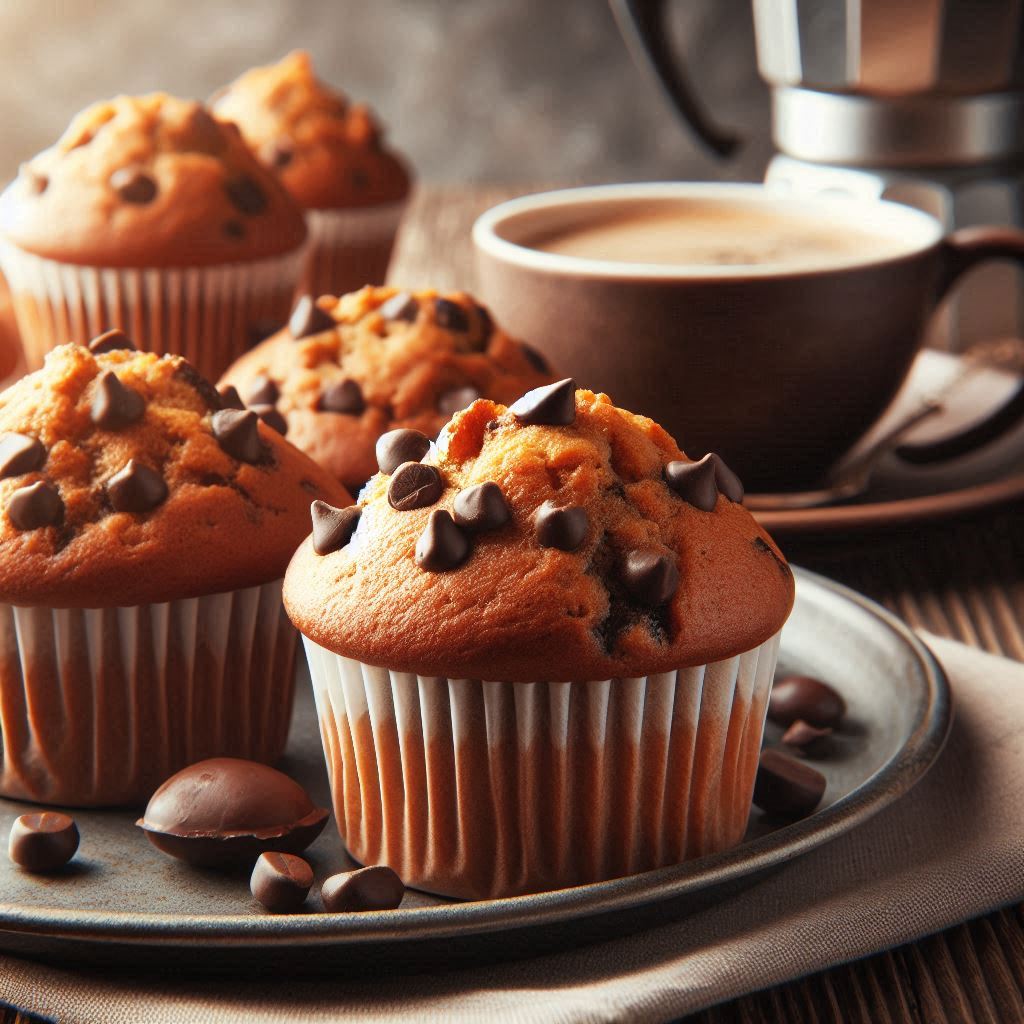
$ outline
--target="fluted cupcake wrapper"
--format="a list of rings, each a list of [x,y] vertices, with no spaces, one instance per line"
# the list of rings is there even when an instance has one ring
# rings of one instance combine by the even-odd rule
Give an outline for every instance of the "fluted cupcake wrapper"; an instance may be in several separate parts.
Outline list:
[[[754,649],[730,659],[646,677],[580,683],[558,682],[511,683],[418,676],[366,665],[334,654],[304,637],[339,831],[350,852],[362,863],[391,865],[408,885],[445,895],[476,899],[522,894],[619,877],[727,849],[742,840],[747,824],[767,705],[778,652],[779,634]]]
[[[241,590],[134,607],[87,609],[60,609],[0,605],[0,796],[68,806],[108,806],[144,803],[161,782],[184,766],[211,756],[234,756],[273,763],[283,752],[291,715],[297,634],[283,613],[280,580]]]
[[[39,369],[48,350],[69,342],[83,344],[112,327],[124,330],[140,347],[156,353],[182,355],[206,378],[215,382],[229,365],[253,344],[287,322],[296,286],[303,272],[307,254],[305,245],[281,256],[260,260],[191,268],[110,268],[74,265],[34,255],[6,241],[0,243],[0,266],[9,283],[28,369]]]

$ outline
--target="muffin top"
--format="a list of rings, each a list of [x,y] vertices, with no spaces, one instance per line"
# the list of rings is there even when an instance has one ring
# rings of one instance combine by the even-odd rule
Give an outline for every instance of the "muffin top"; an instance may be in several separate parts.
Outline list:
[[[313,503],[313,534],[297,551],[286,574],[284,596],[289,616],[302,632],[320,645],[361,662],[419,674],[504,681],[584,681],[647,675],[721,659],[754,648],[780,629],[793,604],[794,578],[774,543],[740,503],[743,486],[716,455],[689,461],[662,427],[566,380],[534,390],[508,408],[482,399],[455,416],[420,463],[410,438],[397,436],[382,445],[382,471],[368,483],[357,506],[338,511]]]
[[[383,147],[382,130],[365,104],[351,104],[343,94],[324,85],[315,77],[309,54],[296,50],[276,64],[251,69],[211,98],[211,107],[219,118],[236,123],[249,145],[266,166],[274,170],[296,201],[306,209],[331,209],[366,206],[403,199],[409,191],[409,174],[401,158]]]
[[[250,414],[222,409],[216,391],[183,358],[134,351],[121,333],[113,330],[87,347],[67,344],[50,352],[42,369],[20,380],[0,396],[0,602],[58,607],[130,606],[243,588],[278,579],[309,527],[309,503],[314,497],[345,505],[351,500],[342,485]]]
[[[274,176],[255,159],[234,126],[217,121],[201,104],[157,93],[140,97],[121,96],[89,107],[77,115],[57,143],[25,164],[0,198],[0,232],[25,251],[74,264],[114,267],[185,267],[254,260],[290,252],[304,241],[306,230],[302,213]]]
[[[495,326],[486,310],[465,293],[403,292],[393,288],[369,287],[338,299],[326,295],[313,304],[308,298],[299,302],[288,327],[241,357],[222,378],[221,387],[235,386],[243,402],[263,413],[276,409],[286,422],[288,439],[311,456],[355,492],[377,469],[373,446],[383,433],[397,427],[411,427],[434,438],[453,413],[481,396],[507,403],[528,389],[553,380],[542,357]]]

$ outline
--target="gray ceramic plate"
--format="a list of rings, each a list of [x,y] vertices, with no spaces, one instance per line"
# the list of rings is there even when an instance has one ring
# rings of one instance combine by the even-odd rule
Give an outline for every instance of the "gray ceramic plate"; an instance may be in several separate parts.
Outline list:
[[[410,891],[400,910],[356,915],[324,915],[311,896],[308,912],[290,917],[261,914],[248,893],[247,878],[198,871],[160,855],[134,826],[135,813],[76,812],[82,835],[81,851],[66,873],[47,879],[25,875],[0,856],[0,949],[36,957],[165,966],[172,958],[184,966],[238,969],[291,960],[293,966],[337,972],[386,955],[391,966],[415,969],[531,954],[550,948],[595,940],[690,912],[851,829],[908,791],[938,756],[950,724],[950,696],[942,672],[928,651],[900,622],[874,604],[821,577],[799,570],[796,606],[784,633],[780,670],[805,672],[826,679],[845,695],[850,711],[832,757],[818,764],[829,780],[823,807],[805,821],[773,829],[755,810],[746,841],[738,849],[700,861],[588,886],[504,900],[461,904]],[[301,780],[326,807],[330,803],[308,682],[303,672],[290,748],[283,768]],[[319,878],[351,865],[331,824],[308,851]],[[0,800],[0,837],[28,806]]]

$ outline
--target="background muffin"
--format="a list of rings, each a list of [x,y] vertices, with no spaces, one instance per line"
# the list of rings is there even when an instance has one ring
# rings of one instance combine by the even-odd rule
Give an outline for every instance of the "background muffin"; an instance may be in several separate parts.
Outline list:
[[[251,69],[210,99],[216,116],[235,123],[261,161],[278,175],[287,190],[306,211],[311,235],[310,257],[303,291],[311,295],[340,294],[384,281],[400,218],[411,186],[405,161],[385,147],[381,129],[366,104],[353,104],[342,94],[316,79],[308,53],[296,50],[274,65]]]
[[[9,282],[30,367],[38,368],[47,349],[64,342],[83,342],[113,326],[135,333],[152,351],[185,355],[202,374],[215,378],[268,322],[284,323],[302,266],[306,233],[302,214],[275,178],[256,161],[233,126],[216,121],[199,103],[156,94],[97,103],[79,114],[54,146],[28,162],[0,198],[0,260]]]
[[[222,378],[221,387],[235,386],[243,402],[267,415],[273,409],[283,416],[289,438],[355,492],[377,469],[374,444],[381,435],[394,428],[412,428],[434,438],[453,413],[482,396],[504,403],[552,378],[542,357],[528,346],[514,340],[493,324],[486,310],[465,293],[440,294],[432,290],[401,292],[393,288],[367,288],[340,299],[324,296],[315,304],[302,299],[288,328],[241,357]]]

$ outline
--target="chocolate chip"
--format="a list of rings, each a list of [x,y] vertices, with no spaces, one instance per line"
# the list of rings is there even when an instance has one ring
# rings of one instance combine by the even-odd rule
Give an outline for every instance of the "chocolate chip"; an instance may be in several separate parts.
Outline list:
[[[281,138],[266,141],[259,149],[258,154],[263,163],[277,170],[281,170],[290,163],[294,155],[293,147],[287,139]]]
[[[91,419],[99,427],[109,430],[118,430],[135,422],[143,416],[145,411],[145,399],[136,390],[124,386],[113,371],[107,370],[99,374],[91,406]]]
[[[665,466],[664,475],[669,487],[681,498],[689,504],[705,512],[713,511],[717,503],[718,489],[716,482],[716,468],[713,456],[709,454],[697,462],[689,462],[677,460],[671,461]]]
[[[224,187],[229,198],[236,208],[246,215],[256,215],[262,213],[267,207],[267,200],[262,188],[252,179],[244,175],[226,181]]]
[[[355,530],[361,515],[361,507],[354,505],[339,509],[319,499],[312,502],[310,508],[312,524],[312,542],[315,553],[325,555],[341,549],[348,544]]]
[[[570,377],[555,383],[539,387],[528,392],[511,405],[510,410],[521,423],[531,425],[568,425],[575,421],[575,381]]]
[[[122,469],[108,480],[106,490],[111,505],[116,511],[140,514],[148,512],[160,505],[166,500],[168,493],[167,485],[159,474],[132,458]]]
[[[63,502],[56,488],[46,482],[40,481],[33,484],[20,488],[13,493],[7,505],[8,515],[12,523],[17,529],[26,531],[60,523],[63,519],[64,509]]]
[[[415,549],[415,562],[422,569],[434,572],[442,572],[458,567],[470,554],[470,545],[465,535],[454,522],[449,511],[442,509],[435,509],[430,515],[427,526],[418,538]]]
[[[375,448],[376,459],[381,472],[390,475],[402,464],[408,462],[419,462],[429,451],[431,443],[429,438],[419,431],[408,428],[400,428],[386,432],[378,438]]]
[[[47,454],[45,448],[38,439],[15,433],[9,433],[0,440],[0,479],[5,479],[31,472],[42,467],[46,460]]]
[[[419,303],[413,296],[406,292],[399,292],[384,302],[378,309],[381,316],[390,321],[398,320],[411,323],[416,320],[419,310]]]
[[[711,458],[715,466],[715,478],[719,491],[734,503],[742,502],[744,495],[744,487],[738,476],[732,471],[718,455],[712,453]]]
[[[501,488],[495,482],[483,482],[460,491],[454,500],[453,507],[454,522],[459,526],[471,531],[485,531],[499,528],[507,523],[511,516],[510,510]]]
[[[254,411],[227,409],[213,413],[211,420],[213,434],[224,451],[238,460],[249,463],[259,462],[267,450],[267,445],[260,437],[258,429],[259,420]]]
[[[821,756],[826,752],[829,746],[829,740],[833,732],[832,728],[819,728],[799,718],[789,726],[782,737],[782,741],[785,745],[797,748],[812,756]]]
[[[550,500],[540,505],[533,518],[538,541],[542,546],[555,548],[566,551],[574,551],[582,544],[587,534],[589,522],[585,509],[578,506],[570,506],[560,507]]]
[[[449,416],[466,408],[481,397],[480,391],[471,386],[465,386],[445,392],[438,397],[437,406],[440,412]]]
[[[761,752],[754,788],[753,802],[768,814],[788,819],[800,818],[809,815],[818,805],[824,795],[827,783],[824,775],[808,765],[776,750],[768,749]]]
[[[370,179],[366,171],[360,168],[354,168],[351,173],[351,179],[353,187],[357,192],[365,191],[369,187]]]
[[[245,239],[246,231],[244,224],[240,221],[236,219],[229,219],[222,223],[223,234],[230,239],[238,240]]]
[[[485,346],[493,334],[494,326],[493,320],[488,309],[482,305],[477,304],[476,308],[480,324],[480,336],[482,344]]]
[[[292,311],[288,324],[289,331],[296,341],[306,337],[325,332],[335,327],[336,323],[334,319],[317,305],[311,296],[306,295],[299,299]]]
[[[269,911],[275,913],[289,913],[297,911],[305,901],[313,882],[313,872],[309,864],[297,855],[275,852],[263,852],[258,858],[250,879],[250,892]]]
[[[442,298],[436,298],[434,302],[434,318],[438,326],[444,329],[461,332],[468,332],[470,325],[469,318],[462,306],[450,300]]]
[[[76,823],[70,816],[57,812],[45,811],[25,814],[16,819],[11,829],[8,850],[10,859],[25,870],[35,873],[45,873],[55,871],[69,862],[77,850],[80,838]]]
[[[246,405],[274,405],[280,396],[280,391],[276,382],[264,375],[257,375],[246,388],[245,399]]]
[[[526,343],[520,343],[523,354],[532,367],[538,371],[545,374],[550,373],[550,367],[545,358],[541,353]]]
[[[190,363],[183,359],[178,362],[174,370],[174,376],[180,379],[194,389],[209,409],[214,411],[222,407],[221,397],[216,388]]]
[[[437,502],[444,490],[444,481],[436,467],[410,461],[399,466],[392,475],[387,494],[389,503],[395,509],[402,512],[430,506]]]
[[[109,184],[123,202],[143,205],[152,201],[157,196],[157,186],[152,176],[145,171],[138,167],[127,166],[115,170],[110,177]]]
[[[316,407],[322,411],[350,415],[360,415],[365,409],[366,405],[361,387],[356,380],[346,379],[328,386],[321,394]]]
[[[668,601],[678,589],[680,579],[674,558],[667,554],[641,550],[628,552],[622,564],[622,578],[627,591],[636,602],[648,607],[657,607]]]
[[[130,338],[120,329],[114,328],[103,333],[92,340],[88,345],[89,351],[95,355],[121,350],[136,350],[136,346]]]
[[[787,727],[799,719],[819,728],[834,728],[839,725],[846,711],[845,701],[832,687],[812,677],[800,675],[791,675],[775,681],[770,694],[767,716],[771,721]]]
[[[287,421],[283,414],[273,405],[267,404],[256,404],[249,407],[259,418],[263,423],[284,437],[287,433],[288,427]]]
[[[245,406],[235,386],[231,385],[225,385],[218,389],[220,408],[225,409],[229,409],[244,410]]]
[[[398,874],[386,866],[370,866],[353,871],[336,874],[325,880],[321,888],[321,897],[325,911],[330,913],[375,911],[395,909],[399,906],[404,894],[404,886]]]

